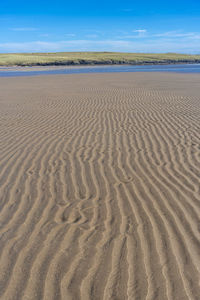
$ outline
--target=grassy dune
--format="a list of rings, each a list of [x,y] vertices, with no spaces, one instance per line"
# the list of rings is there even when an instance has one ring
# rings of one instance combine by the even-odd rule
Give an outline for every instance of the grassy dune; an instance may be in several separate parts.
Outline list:
[[[109,52],[60,52],[56,53],[24,53],[4,54],[0,54],[0,66],[15,66],[13,65],[22,66],[51,65],[82,65],[105,64],[143,64],[166,63],[185,63],[200,62],[200,55],[190,55],[171,53],[162,54],[142,53],[131,53]]]

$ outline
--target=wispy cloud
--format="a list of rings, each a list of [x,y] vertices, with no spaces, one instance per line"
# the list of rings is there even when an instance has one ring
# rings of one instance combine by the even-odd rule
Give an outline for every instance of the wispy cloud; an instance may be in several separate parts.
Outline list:
[[[198,53],[200,48],[200,39],[195,39],[192,43],[188,43],[177,41],[176,39],[172,40],[168,40],[163,38],[159,39],[152,39],[145,40],[145,42],[139,39],[135,41],[125,40],[95,40],[89,39],[61,41],[55,42],[36,41],[20,43],[0,43],[0,52],[38,52],[71,51],[107,51],[142,52],[153,52],[157,53],[162,52],[169,52],[192,53]]]
[[[30,27],[18,27],[14,28],[11,28],[11,30],[16,31],[34,31],[38,30],[38,28]]]
[[[147,34],[146,36],[147,30],[145,29],[135,29],[137,30],[133,30],[131,31],[135,34],[125,34],[118,38],[132,39],[143,38],[147,36]]]
[[[180,40],[178,41],[184,40],[184,41],[188,40],[188,42],[193,42],[191,41],[200,39],[200,32],[190,32],[172,31],[156,33],[152,33],[147,31],[147,29],[139,29],[131,31],[135,34],[132,34],[122,33],[121,35],[116,38],[122,39],[132,39],[130,40],[137,39],[145,39],[146,42],[149,39],[160,40]]]
[[[173,31],[152,33],[148,30],[143,28],[132,30],[128,32],[131,33],[123,32],[117,36],[112,35],[108,38],[104,38],[102,33],[97,31],[85,32],[81,35],[85,38],[77,39],[76,34],[72,32],[64,34],[65,39],[58,41],[46,41],[45,37],[49,37],[49,34],[41,34],[40,37],[41,40],[28,42],[4,43],[0,43],[0,52],[45,52],[68,51],[107,51],[142,52],[156,52],[154,53],[164,52],[198,53],[200,48],[200,32],[191,32]],[[35,28],[27,27],[25,28],[15,28],[16,31],[38,30]]]
[[[165,32],[152,35],[155,37],[159,37],[174,38],[198,38],[200,37],[200,33],[192,32],[188,32],[172,31],[168,31],[170,32]]]
[[[131,32],[142,33],[146,33],[148,31],[145,29],[136,29],[138,30],[134,30]]]
[[[156,34],[153,36],[158,37],[170,37],[174,38],[179,37],[187,37],[193,35],[193,33],[179,33],[175,31],[168,31],[170,32],[165,32]]]
[[[116,50],[117,51],[123,48],[127,49],[131,47],[131,42],[127,41],[113,40],[103,40],[99,41],[91,40],[85,39],[87,40],[77,40],[61,41],[55,42],[35,41],[31,42],[13,43],[0,43],[0,51],[15,52],[27,52],[32,51],[30,52],[49,51],[88,51],[92,50],[96,51],[100,50],[101,51],[109,51],[111,48]]]

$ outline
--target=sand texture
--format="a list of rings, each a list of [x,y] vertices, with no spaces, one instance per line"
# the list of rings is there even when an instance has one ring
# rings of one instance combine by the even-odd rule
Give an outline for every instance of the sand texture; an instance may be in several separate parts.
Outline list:
[[[145,73],[116,73],[114,74],[91,74],[6,78],[0,78],[0,299],[11,300],[127,300],[200,300],[200,75],[185,74]]]

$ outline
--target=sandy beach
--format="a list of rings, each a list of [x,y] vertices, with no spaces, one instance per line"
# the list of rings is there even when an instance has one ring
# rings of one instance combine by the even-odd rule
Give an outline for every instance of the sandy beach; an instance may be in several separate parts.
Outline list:
[[[148,73],[111,73],[109,74],[85,74],[25,77],[0,78],[0,299],[7,300],[172,300],[200,300],[200,74]]]

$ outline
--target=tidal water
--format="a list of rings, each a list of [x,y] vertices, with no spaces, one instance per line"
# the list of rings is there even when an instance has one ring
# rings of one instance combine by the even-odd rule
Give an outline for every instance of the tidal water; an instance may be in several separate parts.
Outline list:
[[[13,68],[0,67],[0,77],[5,77],[28,76],[46,75],[61,74],[69,74],[92,73],[100,73],[133,72],[158,72],[193,73],[200,73],[200,64],[172,64],[168,65],[145,65],[137,66],[129,65],[117,66],[119,65],[111,66],[69,66],[49,69],[45,70],[43,69],[39,69],[40,67],[33,67],[35,69],[31,70],[31,67],[27,67],[27,70],[24,68],[20,70],[20,67],[11,67]]]

